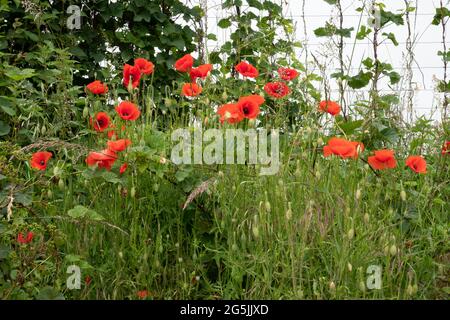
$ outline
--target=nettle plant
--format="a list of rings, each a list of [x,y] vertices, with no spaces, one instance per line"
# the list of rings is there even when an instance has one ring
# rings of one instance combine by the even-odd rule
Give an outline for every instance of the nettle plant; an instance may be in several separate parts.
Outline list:
[[[362,16],[366,13],[369,17],[367,24],[362,24],[354,35],[354,41],[368,40],[372,45],[372,56],[361,61],[361,68],[357,74],[349,74],[350,64],[346,64],[344,53],[345,39],[351,39],[354,28],[345,28],[341,0],[324,0],[337,8],[338,16],[338,23],[327,22],[325,26],[314,30],[315,35],[319,37],[328,37],[337,45],[338,51],[339,69],[330,76],[338,81],[340,101],[343,106],[343,116],[337,119],[338,131],[344,131],[347,135],[356,132],[364,132],[364,142],[370,146],[380,147],[384,143],[396,143],[399,137],[398,118],[391,110],[399,101],[398,94],[380,94],[380,82],[386,78],[388,86],[395,86],[400,80],[400,76],[389,63],[381,61],[379,55],[379,47],[384,41],[389,41],[398,46],[395,34],[386,30],[390,25],[404,25],[403,13],[395,13],[388,11],[383,3],[375,2],[368,3],[364,1],[363,6],[356,9]],[[367,100],[356,101],[353,108],[348,108],[345,99],[345,94],[348,89],[358,89],[368,88],[369,96]]]

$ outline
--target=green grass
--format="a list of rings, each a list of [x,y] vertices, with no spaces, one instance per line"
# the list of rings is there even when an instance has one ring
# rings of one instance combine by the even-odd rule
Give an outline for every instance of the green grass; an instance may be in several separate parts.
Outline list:
[[[62,259],[51,280],[57,280],[67,298],[96,299],[135,299],[137,290],[149,290],[153,299],[357,299],[364,298],[401,299],[448,298],[448,222],[448,172],[442,169],[449,161],[439,154],[429,158],[429,174],[417,175],[405,169],[399,160],[399,168],[375,174],[363,161],[323,157],[316,149],[319,132],[300,129],[296,137],[291,137],[281,146],[282,162],[278,175],[261,177],[257,167],[244,165],[196,166],[184,169],[189,173],[187,180],[178,181],[148,170],[141,172],[132,167],[119,185],[95,178],[83,181],[79,173],[67,176],[65,189],[61,191],[55,182],[50,199],[45,192],[38,202],[45,203],[45,218],[60,230],[64,237],[57,256],[76,255],[75,264],[89,263],[83,270],[83,276],[89,274],[93,279],[90,285],[78,290],[65,290],[66,268],[72,260]],[[191,177],[196,181],[204,181],[211,177],[215,178],[208,190],[192,202],[185,211],[181,209],[189,193],[184,183]],[[71,220],[65,213],[78,204],[85,205],[103,216],[105,221]],[[382,267],[382,288],[369,291],[365,285],[368,276],[365,271],[371,264]],[[176,171],[177,167],[166,163],[167,170]],[[406,200],[401,197],[402,189],[406,194]],[[149,128],[138,127],[142,133]]]

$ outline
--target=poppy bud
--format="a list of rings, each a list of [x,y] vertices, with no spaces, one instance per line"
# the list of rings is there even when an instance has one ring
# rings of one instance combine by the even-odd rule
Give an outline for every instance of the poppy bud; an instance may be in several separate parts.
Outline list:
[[[61,175],[62,171],[58,166],[55,166],[53,169],[53,174],[54,176],[59,177]]]
[[[122,190],[122,186],[120,184],[117,186],[117,190],[119,194],[120,194]]]
[[[389,253],[393,256],[397,254],[397,247],[394,245],[392,245],[389,250]]]
[[[402,200],[402,201],[406,201],[406,196],[407,196],[405,191],[403,190],[401,190],[400,195],[400,196]]]
[[[127,87],[128,92],[131,93],[133,92],[133,88],[132,81],[130,81]]]
[[[334,282],[332,280],[329,285],[329,288],[331,293],[335,293],[336,289],[336,286]]]
[[[43,135],[46,133],[46,126],[44,125],[42,125],[41,132]]]
[[[238,251],[238,246],[234,243],[233,242],[232,249],[234,251]]]
[[[82,118],[87,118],[89,115],[89,109],[86,105],[83,110],[82,116],[84,117]]]
[[[219,177],[222,178],[224,177],[224,175],[223,171],[219,171],[218,174]]]
[[[58,186],[60,190],[64,190],[65,188],[65,184],[63,179],[59,179],[58,184]]]
[[[310,128],[309,126],[305,128],[306,132],[309,134],[313,133],[312,132],[311,126]]]
[[[47,196],[48,198],[52,198],[53,194],[51,189],[48,189],[47,192]]]
[[[228,96],[225,90],[222,94],[222,99],[226,101],[228,98]]]
[[[352,272],[352,264],[348,263],[347,266],[349,272]]]
[[[317,139],[317,144],[319,145],[323,145],[324,143],[323,139],[320,137]]]
[[[370,169],[370,167],[367,163],[366,165],[365,163],[364,168],[366,171]]]
[[[182,263],[183,262],[183,258],[181,257],[178,258],[179,263]]]
[[[169,98],[165,98],[164,101],[165,106],[168,108],[170,108],[172,105],[172,100]]]
[[[364,217],[363,218],[365,223],[368,224],[370,220],[370,217],[368,213],[365,213]]]
[[[384,254],[387,255],[389,254],[389,246],[385,246],[384,249]]]
[[[160,264],[159,260],[155,260],[154,265],[157,270],[160,266]]]
[[[204,121],[204,125],[207,126],[209,121],[209,118],[207,117],[205,117]]]
[[[407,287],[407,290],[406,291],[409,296],[412,296],[413,294],[414,289],[413,289],[412,285],[409,284]]]
[[[364,281],[360,281],[359,284],[359,289],[364,292],[365,292],[366,288]]]
[[[288,210],[286,212],[286,219],[289,221],[292,217],[291,202],[289,202],[288,205]]]
[[[119,250],[118,255],[121,259],[123,258],[123,254],[122,251],[120,251]]]
[[[315,174],[316,178],[320,179],[321,175],[320,171],[319,170],[317,171],[316,172]]]
[[[130,191],[130,196],[131,198],[135,198],[136,192],[136,190],[134,186],[133,186]]]
[[[271,209],[271,205],[269,201],[267,201],[266,200],[265,205],[266,212],[270,213]]]
[[[256,226],[255,225],[252,229],[253,234],[255,238],[258,238],[259,236],[259,228]]]
[[[350,241],[351,240],[352,240],[354,236],[354,230],[353,228],[349,230],[347,234],[347,235]]]
[[[361,190],[359,189],[357,189],[355,196],[356,200],[359,200],[361,197]]]

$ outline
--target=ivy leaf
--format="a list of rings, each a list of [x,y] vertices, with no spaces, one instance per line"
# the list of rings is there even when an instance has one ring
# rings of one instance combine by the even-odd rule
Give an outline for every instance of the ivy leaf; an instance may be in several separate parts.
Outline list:
[[[224,18],[225,19],[221,19],[218,23],[218,25],[219,27],[224,29],[229,27],[231,26],[231,22],[230,19]]]
[[[382,35],[386,36],[387,38],[387,39],[391,40],[394,45],[397,46],[399,45],[398,41],[396,39],[395,35],[392,33],[383,33]]]
[[[351,88],[355,89],[359,89],[364,87],[368,85],[372,77],[372,73],[370,72],[366,72],[360,71],[358,75],[354,76],[349,78],[348,83]]]

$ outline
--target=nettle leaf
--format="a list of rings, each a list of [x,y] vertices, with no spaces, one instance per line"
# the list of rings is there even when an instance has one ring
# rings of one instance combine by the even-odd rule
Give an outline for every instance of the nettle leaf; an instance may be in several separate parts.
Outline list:
[[[3,244],[0,244],[0,260],[5,259],[8,257],[10,251],[11,251],[10,247],[7,246]]]
[[[354,29],[353,26],[352,28],[348,28],[336,29],[336,34],[343,37],[349,38],[351,37],[351,33]]]
[[[8,124],[0,120],[0,136],[3,136],[9,134],[11,128],[10,127]]]
[[[46,287],[42,289],[41,289],[39,293],[36,298],[38,300],[65,300],[65,299],[61,292],[51,287]]]
[[[11,107],[13,107],[13,103],[9,97],[1,96],[0,97],[0,109],[7,114],[11,116],[13,116],[16,114],[16,110]]]
[[[314,34],[318,37],[330,37],[334,35],[336,30],[336,27],[333,25],[327,22],[325,27],[321,27],[314,30]]]
[[[340,122],[338,123],[339,127],[343,130],[346,135],[350,135],[354,133],[355,130],[361,127],[364,122],[363,120],[355,120],[357,121]]]
[[[115,184],[120,183],[121,181],[115,173],[110,171],[104,171],[101,176],[106,180],[105,181]]]
[[[13,80],[17,81],[21,81],[25,79],[33,77],[35,74],[35,69],[28,68],[22,69],[17,68],[15,67],[11,67],[13,68],[9,68],[5,73],[5,75]]]
[[[390,71],[392,72],[383,72],[383,74],[387,75],[390,79],[390,84],[395,84],[399,82],[401,78],[400,74],[394,71]]]

